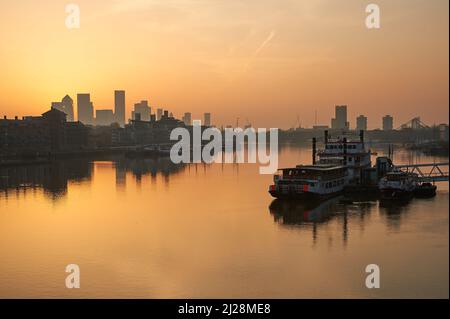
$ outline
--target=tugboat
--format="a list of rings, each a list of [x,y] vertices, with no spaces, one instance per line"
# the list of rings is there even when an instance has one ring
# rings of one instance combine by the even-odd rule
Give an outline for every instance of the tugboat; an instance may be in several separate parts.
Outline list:
[[[416,187],[414,191],[414,196],[424,198],[434,197],[436,194],[436,192],[437,186],[429,182],[428,182],[417,183]]]
[[[379,181],[379,187],[382,199],[388,200],[393,199],[408,199],[412,197],[416,188],[417,182],[417,174],[400,171],[393,171],[388,173]]]
[[[341,137],[333,140],[329,138],[328,131],[325,131],[324,141],[325,146],[322,151],[316,152],[316,141],[314,137],[312,141],[313,151],[312,165],[297,165],[296,167],[280,169],[274,177],[274,184],[269,186],[269,193],[276,198],[299,198],[310,197],[321,198],[333,196],[343,191],[346,185],[360,178],[362,170],[371,166],[371,152],[365,150],[363,130],[360,133],[359,140],[355,141],[348,141],[346,137]],[[316,153],[320,159],[316,162]]]

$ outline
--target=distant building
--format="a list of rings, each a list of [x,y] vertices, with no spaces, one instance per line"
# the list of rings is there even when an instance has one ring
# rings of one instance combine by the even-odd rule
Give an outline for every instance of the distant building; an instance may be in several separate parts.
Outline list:
[[[204,126],[211,126],[211,113],[204,113]]]
[[[382,129],[385,131],[393,130],[393,117],[391,115],[387,115],[382,118]]]
[[[5,118],[0,120],[0,147],[1,153],[7,153],[34,152],[45,153],[51,151],[58,151],[75,147],[84,147],[87,143],[87,129],[81,122],[67,122],[65,113],[54,108],[53,108],[39,116],[26,116],[21,119],[16,118],[10,119]]]
[[[96,110],[96,113],[95,124],[99,126],[108,126],[117,121],[112,110],[110,109],[99,109],[101,110]]]
[[[158,143],[171,143],[170,134],[173,128],[180,127],[185,127],[185,124],[181,121],[172,117],[169,117],[168,111],[164,111],[165,115],[162,115],[160,121],[142,121],[139,119],[140,115],[138,112],[136,115],[136,119],[131,121],[123,128],[117,128],[112,131],[112,141],[113,145],[140,145]]]
[[[439,130],[439,138],[441,141],[448,142],[449,140],[449,125],[445,124],[441,124],[438,126]]]
[[[186,112],[183,117],[182,119],[185,124],[185,125],[190,126],[192,123],[192,118],[191,113],[187,112]]]
[[[163,113],[163,109],[159,108],[157,110],[156,116],[156,120],[160,120],[162,117]]]
[[[90,94],[86,94],[82,93],[84,94],[77,94],[77,103],[78,121],[82,122],[84,124],[89,125],[93,125],[94,123],[93,103],[90,100]]]
[[[55,109],[52,109],[42,114],[42,116],[47,125],[49,129],[49,133],[50,147],[51,150],[61,150],[65,145],[66,137],[65,133],[66,117],[67,116],[65,113]]]
[[[356,130],[358,131],[362,130],[366,131],[367,129],[367,117],[363,115],[359,115],[356,119]]]
[[[61,102],[52,102],[51,104],[51,108],[56,109],[60,111],[65,113],[67,116],[67,121],[71,121],[70,122],[74,121],[74,117],[73,102],[72,97],[71,99],[69,95],[66,95],[62,100]]]
[[[140,120],[143,121],[150,121],[151,109],[148,105],[148,101],[144,100],[143,100],[140,102],[135,104],[134,107],[134,111],[132,111],[132,120],[136,120],[137,118],[137,114],[140,114]]]
[[[320,131],[326,130],[330,128],[329,127],[328,125],[314,125],[313,128],[313,130]]]
[[[115,100],[114,100],[115,105],[114,110],[115,122],[117,122],[122,128],[125,124],[125,91],[121,90],[115,90],[114,94]]]
[[[347,105],[336,105],[335,108],[335,118],[332,118],[331,123],[331,128],[334,129],[344,129],[348,130],[349,128],[349,123],[347,120]]]
[[[66,140],[66,144],[69,149],[80,149],[86,147],[88,144],[88,129],[82,122],[76,121],[78,122],[67,122],[65,129]]]

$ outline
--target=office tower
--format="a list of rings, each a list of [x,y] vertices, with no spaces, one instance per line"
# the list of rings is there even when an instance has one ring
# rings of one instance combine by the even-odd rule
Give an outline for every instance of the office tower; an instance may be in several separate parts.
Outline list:
[[[134,120],[138,120],[137,116],[135,115],[140,114],[140,117],[139,117],[141,121],[150,121],[151,109],[148,105],[148,101],[144,100],[143,100],[140,102],[135,104],[134,106],[134,110],[132,113],[132,119]]]
[[[358,131],[362,130],[366,131],[367,129],[367,117],[363,115],[359,115],[356,119],[356,130]]]
[[[204,113],[204,125],[207,126],[211,126],[211,113]]]
[[[349,123],[347,120],[347,105],[336,105],[335,108],[335,118],[332,118],[331,123],[331,128],[334,129],[349,129]]]
[[[51,109],[55,109],[65,113],[64,110],[64,106],[63,108],[62,102],[52,102],[51,105]]]
[[[115,122],[116,122],[114,113],[113,112],[111,109],[102,109],[100,110],[96,110],[96,113],[95,124],[101,126],[108,126]]]
[[[162,117],[163,113],[163,109],[159,108],[157,109],[156,120],[160,120]]]
[[[82,122],[84,124],[88,125],[92,125],[94,121],[93,114],[93,105],[91,101],[90,100],[90,94],[86,93],[80,93],[82,94],[77,94],[77,107],[78,121]]]
[[[191,113],[187,112],[186,112],[183,117],[183,120],[184,124],[188,126],[192,124],[192,118]]]
[[[169,116],[169,112],[166,110],[164,110],[163,113],[163,118],[166,118],[166,120]]]
[[[125,122],[125,91],[123,90],[115,90],[114,95],[114,101],[115,105],[114,110],[115,121],[121,126],[124,126]]]
[[[74,117],[73,102],[72,98],[68,95],[67,95],[62,99],[62,103],[64,110],[64,111],[67,115],[67,121],[71,122],[74,121]]]
[[[56,109],[65,113],[67,116],[66,118],[68,122],[70,122],[74,121],[73,102],[73,100],[69,97],[71,96],[66,95],[62,100],[61,102],[53,102],[51,103],[51,107],[52,109]]]
[[[382,118],[382,129],[386,131],[387,130],[393,130],[393,117],[391,115],[387,115]]]

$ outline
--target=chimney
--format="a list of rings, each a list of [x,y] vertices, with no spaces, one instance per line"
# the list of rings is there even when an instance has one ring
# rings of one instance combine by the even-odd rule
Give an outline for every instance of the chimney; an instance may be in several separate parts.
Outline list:
[[[316,139],[317,138],[313,137],[312,142],[312,164],[315,165],[316,163]]]

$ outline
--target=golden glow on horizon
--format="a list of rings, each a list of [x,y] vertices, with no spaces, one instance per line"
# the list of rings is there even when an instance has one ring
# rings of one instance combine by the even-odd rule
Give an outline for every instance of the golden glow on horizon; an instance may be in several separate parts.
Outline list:
[[[152,106],[168,108],[179,118],[185,112],[192,112],[194,118],[201,118],[203,112],[212,112],[214,124],[234,124],[237,116],[243,121],[247,118],[256,126],[290,127],[296,124],[295,118],[299,115],[303,126],[313,126],[316,108],[318,115],[318,124],[328,124],[336,104],[349,104],[349,121],[353,127],[357,115],[364,114],[369,117],[369,128],[380,127],[383,114],[393,114],[396,126],[418,115],[428,124],[448,121],[448,0],[423,1],[419,0],[377,1],[381,9],[381,30],[367,30],[364,23],[366,1],[357,0],[347,1],[321,0],[314,1],[242,0],[143,0],[75,1],[81,8],[81,29],[71,31],[65,27],[65,1],[25,1],[0,2],[0,71],[0,115],[19,116],[44,113],[52,101],[60,100],[66,93],[76,98],[76,93],[90,92],[95,108],[113,108],[113,90],[126,89],[128,116],[134,103],[147,98]]]

